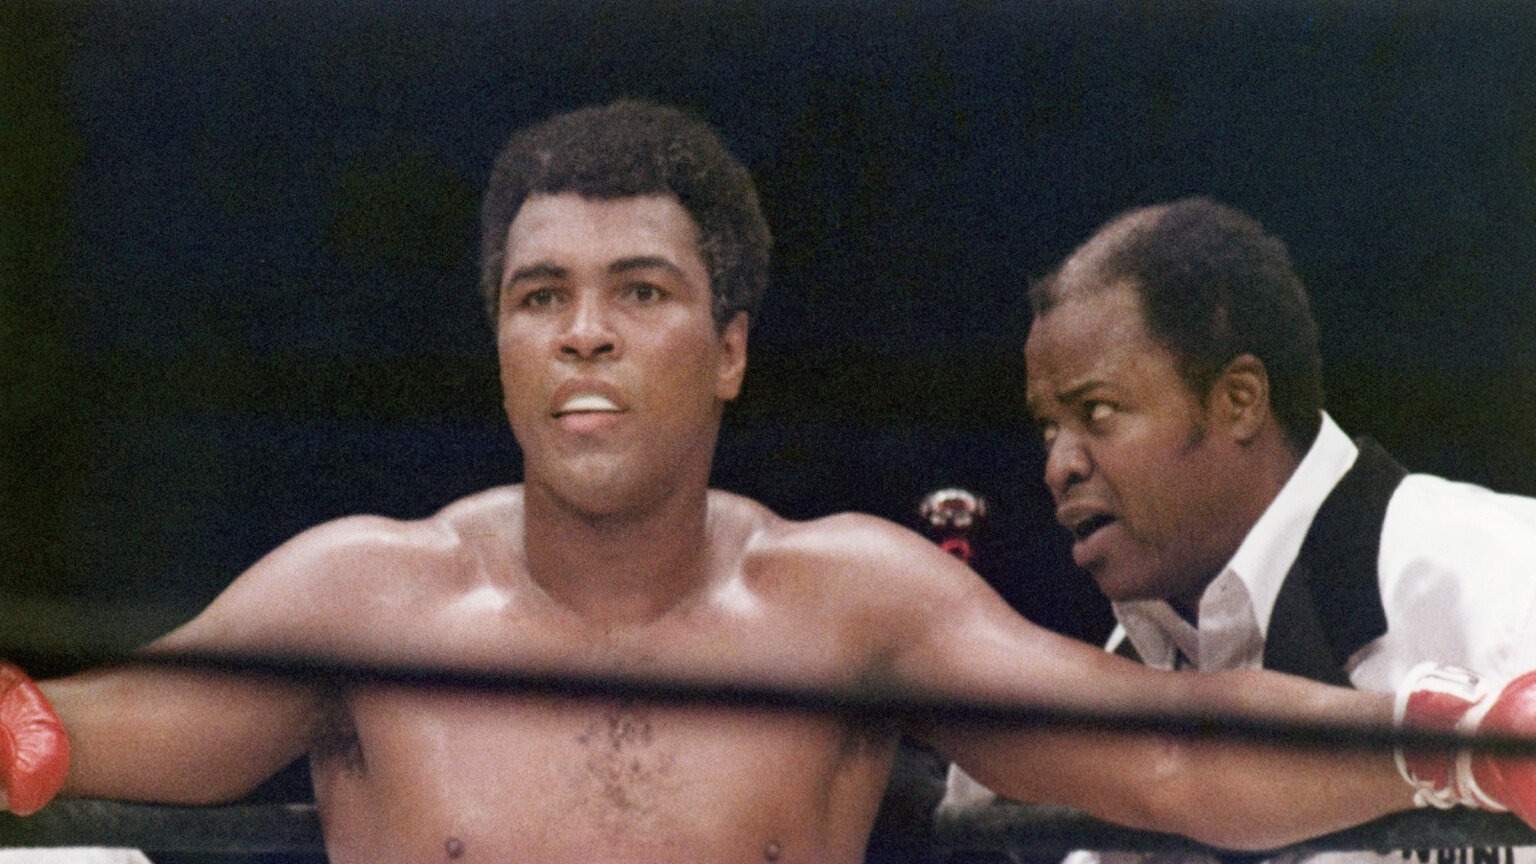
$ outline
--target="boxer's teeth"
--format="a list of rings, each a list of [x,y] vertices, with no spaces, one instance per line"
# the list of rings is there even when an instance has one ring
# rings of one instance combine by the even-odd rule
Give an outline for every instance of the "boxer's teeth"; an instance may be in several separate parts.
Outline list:
[[[560,408],[560,413],[585,412],[616,412],[620,410],[613,402],[606,398],[595,394],[580,394],[566,401]]]

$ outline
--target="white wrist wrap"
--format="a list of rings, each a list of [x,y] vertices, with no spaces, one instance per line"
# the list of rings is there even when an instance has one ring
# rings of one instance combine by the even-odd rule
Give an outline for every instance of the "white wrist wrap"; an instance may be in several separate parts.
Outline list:
[[[1411,728],[1469,735],[1475,733],[1495,700],[1497,693],[1491,682],[1468,670],[1425,663],[1412,669],[1397,691],[1394,706],[1394,723],[1401,729],[1407,724],[1410,699],[1417,695],[1420,699],[1440,697],[1448,704],[1462,707],[1459,716],[1445,715],[1412,718],[1417,722]],[[1445,809],[1460,805],[1501,812],[1508,809],[1486,795],[1477,783],[1473,772],[1471,751],[1463,748],[1451,756],[1441,757],[1431,753],[1410,756],[1399,746],[1393,749],[1395,763],[1402,778],[1415,789],[1415,804]],[[1422,766],[1426,760],[1446,759],[1444,777],[1421,777],[1414,769],[1415,763]]]

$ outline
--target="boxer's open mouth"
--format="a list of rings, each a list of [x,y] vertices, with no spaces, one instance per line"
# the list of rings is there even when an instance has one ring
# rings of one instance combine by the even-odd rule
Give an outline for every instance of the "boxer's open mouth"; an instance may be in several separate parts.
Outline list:
[[[615,413],[620,411],[619,407],[610,400],[602,396],[594,394],[579,394],[568,400],[557,409],[555,413],[557,417],[572,413],[591,413],[595,412],[608,413]]]

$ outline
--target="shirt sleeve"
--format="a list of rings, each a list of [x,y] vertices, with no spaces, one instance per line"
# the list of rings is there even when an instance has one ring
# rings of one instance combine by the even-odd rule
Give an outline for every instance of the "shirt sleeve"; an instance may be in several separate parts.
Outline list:
[[[1391,500],[1383,528],[1379,565],[1383,603],[1388,617],[1388,633],[1363,651],[1352,678],[1365,689],[1392,689],[1408,670],[1423,661],[1460,665],[1485,674],[1512,675],[1536,668],[1536,499],[1496,493],[1485,488],[1426,475],[1408,475]]]

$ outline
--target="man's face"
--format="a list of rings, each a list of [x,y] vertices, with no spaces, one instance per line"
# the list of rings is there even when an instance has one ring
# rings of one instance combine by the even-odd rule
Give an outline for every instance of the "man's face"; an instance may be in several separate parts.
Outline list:
[[[698,228],[682,206],[670,195],[601,200],[563,194],[530,197],[510,225],[500,294],[497,333],[505,409],[524,455],[525,483],[594,516],[656,505],[670,490],[707,482],[723,402],[738,395],[745,367],[747,317],[739,315],[719,332],[711,315],[711,282],[698,248]]]
[[[1057,520],[1073,534],[1073,560],[1090,574],[1104,594],[1112,600],[1165,598],[1192,608],[1202,590],[1234,554],[1243,532],[1226,505],[1240,469],[1228,440],[1178,374],[1175,357],[1147,334],[1139,294],[1125,286],[1074,293],[1032,325],[1026,346],[1028,398],[1047,447],[1046,480],[1057,505]]]

